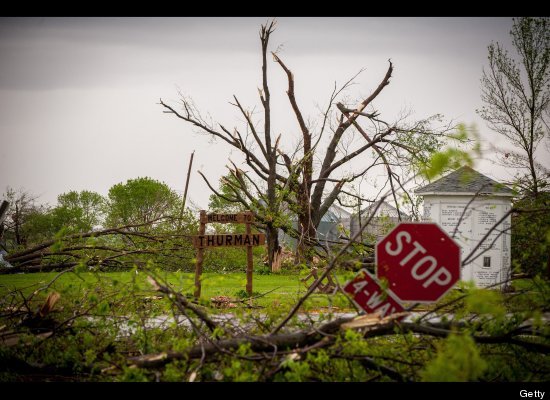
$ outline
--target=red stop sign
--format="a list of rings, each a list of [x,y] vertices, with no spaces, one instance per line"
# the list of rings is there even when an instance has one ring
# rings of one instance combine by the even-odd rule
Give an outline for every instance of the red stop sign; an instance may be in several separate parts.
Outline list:
[[[387,279],[389,288],[401,301],[426,303],[438,301],[460,278],[460,247],[436,223],[418,223],[402,222],[380,241],[376,246],[376,255],[377,275],[378,279]]]

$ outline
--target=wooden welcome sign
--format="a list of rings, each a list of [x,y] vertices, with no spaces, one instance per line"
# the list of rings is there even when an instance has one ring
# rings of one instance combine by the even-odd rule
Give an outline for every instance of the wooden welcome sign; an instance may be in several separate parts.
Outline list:
[[[197,254],[195,281],[195,289],[194,296],[199,299],[201,291],[201,284],[200,280],[202,273],[202,266],[204,255],[204,249],[211,247],[246,247],[247,251],[247,280],[246,291],[250,297],[252,293],[253,260],[252,247],[265,244],[265,234],[259,233],[251,234],[251,225],[254,221],[254,214],[250,211],[232,214],[217,214],[213,213],[207,214],[205,210],[200,210],[200,221],[199,234],[193,237],[193,246],[198,249]],[[227,234],[205,235],[206,223],[242,223],[246,224],[246,234]]]
[[[217,234],[215,235],[194,236],[193,241],[194,247],[198,248],[211,247],[236,246],[257,246],[265,244],[265,234]]]

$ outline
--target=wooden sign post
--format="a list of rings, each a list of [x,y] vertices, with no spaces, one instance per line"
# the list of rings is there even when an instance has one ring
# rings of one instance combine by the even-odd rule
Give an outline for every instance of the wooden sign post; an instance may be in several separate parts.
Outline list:
[[[200,278],[202,274],[202,266],[204,254],[204,247],[199,247],[197,253],[196,267],[195,276],[195,286],[194,297],[198,299],[200,296],[201,289],[201,285]],[[203,219],[206,215],[206,211],[202,210],[200,212],[200,217],[199,236],[204,236],[205,234],[206,225],[207,224],[203,223]]]
[[[194,294],[195,298],[199,298],[201,291],[201,284],[202,266],[205,248],[210,247],[240,247],[245,246],[247,249],[247,268],[246,272],[247,280],[246,290],[248,295],[252,296],[253,259],[252,247],[265,244],[265,234],[259,233],[253,234],[251,230],[251,223],[254,222],[254,214],[249,211],[241,213],[231,214],[207,214],[205,210],[200,210],[200,221],[199,234],[193,237],[193,246],[198,249],[197,256],[195,278],[195,290]],[[242,223],[246,224],[246,234],[227,234],[205,235],[206,223]]]

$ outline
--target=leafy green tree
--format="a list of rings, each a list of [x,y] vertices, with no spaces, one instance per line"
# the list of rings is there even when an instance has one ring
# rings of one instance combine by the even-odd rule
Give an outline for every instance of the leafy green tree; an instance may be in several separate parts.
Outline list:
[[[16,202],[16,206],[23,205],[20,212],[18,207],[14,212],[12,221],[22,221],[21,225],[18,230],[14,230],[14,237],[18,237],[15,232],[19,233],[20,240],[24,240],[25,245],[37,244],[48,240],[57,235],[62,236],[66,234],[82,233],[90,231],[101,224],[104,204],[104,198],[97,193],[85,190],[80,192],[71,191],[58,196],[58,204],[53,208],[43,205],[25,205],[25,198],[20,196],[20,201]],[[11,225],[17,227],[16,223]]]
[[[80,192],[72,191],[62,194],[58,196],[58,204],[51,212],[54,226],[57,231],[64,228],[71,232],[87,232],[102,224],[105,200],[100,194],[85,190]]]
[[[535,153],[542,139],[549,134],[548,125],[548,107],[550,103],[550,18],[532,18],[524,17],[514,20],[511,32],[512,42],[519,58],[512,57],[499,43],[493,43],[488,47],[489,68],[483,70],[481,84],[483,107],[477,112],[488,124],[491,129],[503,136],[519,151],[503,151],[500,158],[504,165],[529,171],[523,176],[518,176],[518,182],[523,190],[529,193],[536,194],[547,187],[550,174],[537,160]]]
[[[151,224],[155,226],[159,226],[158,220],[164,217],[176,217],[181,207],[181,201],[175,191],[164,183],[147,177],[141,177],[134,179],[130,179],[125,183],[119,183],[113,186],[109,189],[106,209],[106,225],[110,227],[143,224]]]
[[[129,258],[123,257],[118,259],[125,262],[144,263],[152,261],[166,269],[191,268],[195,251],[188,237],[197,233],[197,218],[188,210],[181,214],[182,199],[167,184],[148,177],[141,177],[134,179],[130,179],[125,183],[119,183],[112,186],[109,190],[106,203],[106,227],[130,226],[125,230],[139,234],[131,237],[125,236],[119,236],[111,239],[110,245],[119,248],[132,249]],[[187,235],[182,238],[177,235]],[[141,254],[136,255],[136,251]]]

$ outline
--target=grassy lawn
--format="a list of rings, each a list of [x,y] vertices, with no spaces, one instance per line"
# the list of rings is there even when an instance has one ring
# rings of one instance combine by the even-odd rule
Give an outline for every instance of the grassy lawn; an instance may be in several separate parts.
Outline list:
[[[37,307],[41,305],[48,293],[55,291],[61,294],[60,305],[64,304],[69,307],[98,292],[100,287],[104,292],[120,292],[120,296],[129,294],[135,298],[153,298],[158,295],[146,280],[147,276],[144,272],[103,272],[99,273],[83,272],[78,274],[71,272],[60,275],[56,272],[0,275],[0,305],[10,303],[11,299],[21,300],[21,295],[13,296],[13,290],[21,291],[23,295],[28,296],[35,290],[51,285],[33,298],[33,306]],[[298,275],[276,274],[263,275],[255,274],[253,278],[253,296],[257,296],[252,304],[263,309],[277,309],[282,312],[291,308],[306,292],[306,287]],[[235,301],[242,300],[246,286],[246,276],[244,272],[221,273],[210,272],[202,274],[202,287],[200,303],[211,308],[211,312],[217,312],[210,300],[218,296],[226,296]],[[329,305],[333,311],[349,312],[354,310],[349,300],[341,294],[331,295],[317,293],[310,296],[301,311],[326,311]],[[160,277],[176,291],[191,297],[194,291],[194,273],[163,272]],[[513,282],[516,289],[528,290],[534,284],[529,281],[518,280]],[[157,312],[167,312],[168,302],[155,301]],[[339,283],[343,283],[350,279],[353,273],[338,274]],[[428,309],[432,305],[418,305],[416,311]],[[451,291],[450,296],[460,296],[460,292]],[[540,300],[538,295],[533,301]],[[51,283],[57,277],[56,281]]]
[[[51,291],[58,291],[65,300],[73,300],[97,287],[109,288],[133,286],[136,294],[146,296],[151,296],[155,295],[150,284],[146,280],[146,275],[141,272],[107,272],[97,273],[85,272],[77,274],[71,272],[60,275],[38,298],[42,298]],[[298,275],[283,275],[275,274],[265,275],[255,274],[253,278],[253,290],[254,296],[265,295],[254,300],[255,305],[263,307],[280,307],[287,308],[293,305],[306,291],[306,287]],[[203,273],[202,280],[201,303],[208,305],[210,299],[217,296],[226,296],[232,299],[239,299],[245,291],[246,285],[246,273]],[[4,298],[7,294],[17,289],[27,296],[37,289],[47,285],[60,273],[37,273],[6,275],[0,275],[0,297]],[[332,305],[344,310],[352,310],[350,305],[342,294],[333,295],[315,294],[308,299],[303,310],[312,311]],[[182,294],[191,295],[194,290],[194,273],[167,272],[160,275],[173,289]],[[339,277],[341,283],[344,279]]]

